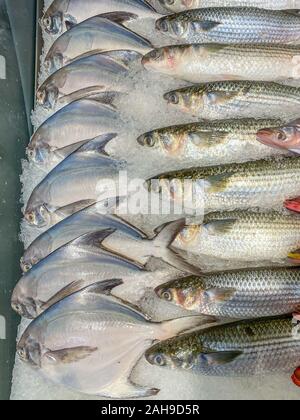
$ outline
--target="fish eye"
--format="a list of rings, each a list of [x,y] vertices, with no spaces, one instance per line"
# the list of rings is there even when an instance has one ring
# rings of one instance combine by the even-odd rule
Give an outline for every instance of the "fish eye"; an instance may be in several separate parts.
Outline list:
[[[28,263],[24,263],[26,264],[22,264],[23,271],[26,272],[30,271],[32,267],[32,265]]]
[[[149,53],[149,57],[154,60],[158,60],[162,55],[162,51],[156,50],[154,50]]]
[[[159,354],[157,354],[154,358],[154,363],[158,366],[164,366],[166,365],[166,361],[163,355]]]
[[[168,99],[169,103],[176,105],[179,104],[179,95],[175,93],[173,93],[169,95]]]
[[[168,32],[169,28],[167,21],[164,19],[160,19],[162,20],[158,20],[156,24],[156,29],[159,30],[163,32]]]
[[[161,296],[164,300],[169,302],[172,301],[172,294],[171,290],[167,290],[163,292]]]
[[[277,134],[277,139],[280,141],[285,141],[287,138],[286,134],[282,131],[279,131]]]
[[[145,136],[145,144],[149,147],[154,147],[155,145],[155,141],[153,137],[154,136],[149,135],[147,136]]]
[[[17,350],[17,353],[20,358],[24,360],[25,358],[26,360],[27,355],[25,349],[23,348],[21,348]]]
[[[33,159],[35,154],[33,149],[29,148],[27,150],[27,154],[28,158]]]
[[[33,212],[29,213],[28,213],[26,217],[26,218],[30,224],[33,224],[35,221],[35,216]]]
[[[22,312],[22,305],[18,303],[12,303],[12,309],[19,314],[23,313]]]
[[[175,2],[175,0],[165,0],[166,4],[169,5],[173,5]]]

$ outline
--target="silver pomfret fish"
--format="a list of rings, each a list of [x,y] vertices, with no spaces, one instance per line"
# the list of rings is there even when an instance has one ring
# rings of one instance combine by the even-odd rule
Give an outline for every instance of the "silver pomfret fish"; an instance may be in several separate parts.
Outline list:
[[[54,35],[61,33],[86,20],[91,17],[106,13],[115,12],[125,12],[134,14],[136,19],[139,18],[154,18],[158,16],[155,10],[144,0],[61,0],[54,0],[44,15],[41,22],[43,28],[49,33]]]
[[[169,282],[156,288],[155,292],[160,299],[178,305],[184,309],[204,314],[217,316],[223,318],[232,318],[237,319],[267,317],[293,313],[300,310],[300,268],[273,268],[267,269],[245,270],[202,275],[203,276],[193,276]]]
[[[81,236],[89,233],[98,232],[102,230],[113,229],[125,234],[137,235],[138,238],[144,236],[140,231],[116,216],[109,214],[105,201],[104,203],[97,203],[70,216],[55,225],[47,231],[42,234],[29,246],[21,260],[21,268],[26,272],[30,270],[33,266],[59,248]],[[114,199],[111,204],[115,201],[115,205],[118,203]]]
[[[174,78],[187,81],[193,83],[197,83],[230,80],[277,81],[292,80],[298,80],[300,77],[299,65],[300,47],[296,46],[265,45],[261,44],[255,45],[248,45],[236,44],[232,45],[210,44],[195,44],[191,45],[176,45],[159,48],[152,51],[144,56],[142,62],[145,68],[152,71],[168,75]]]
[[[109,134],[91,141],[69,156],[51,171],[34,190],[26,206],[25,215],[26,220],[31,224],[40,227],[45,227],[53,225],[56,221],[56,213],[61,211],[61,214],[72,214],[96,202],[110,198],[116,195],[116,191],[102,190],[102,188],[109,188],[108,181],[118,178],[121,163],[110,158],[103,154],[103,147],[111,140],[116,137],[116,134]]]
[[[194,116],[206,119],[251,118],[279,118],[289,122],[299,117],[297,110],[300,104],[300,88],[269,82],[237,81],[224,81],[220,82],[208,83],[184,88],[174,91],[166,93],[164,97],[168,104]]]
[[[297,12],[285,11],[275,11],[246,7],[217,7],[189,10],[160,18],[156,23],[156,29],[162,33],[184,43],[206,43],[211,42],[229,44],[234,43],[267,44],[291,44],[298,45],[300,42],[300,16]]]
[[[37,90],[37,103],[45,108],[54,110],[58,107],[65,105],[79,99],[97,97],[107,102],[111,102],[113,97],[119,94],[128,92],[128,80],[124,80],[128,74],[130,65],[134,62],[139,62],[140,54],[133,51],[115,51],[111,52],[97,54],[77,60],[53,73]]]
[[[133,50],[144,54],[152,49],[151,43],[142,37],[127,29],[121,24],[132,16],[133,15],[125,13],[123,14],[119,13],[117,22],[112,21],[108,15],[92,17],[86,21],[81,23],[59,37],[54,43],[50,49],[45,59],[45,64],[51,73],[55,71],[77,59],[86,56],[98,53],[116,50]]]
[[[111,133],[117,133],[122,127],[122,122],[119,114],[114,108],[96,101],[88,99],[84,99],[74,102],[66,106],[57,112],[43,123],[37,130],[32,137],[28,147],[27,152],[29,159],[40,165],[50,165],[54,166],[90,140],[103,135]]]
[[[197,374],[215,376],[245,376],[287,373],[291,374],[300,365],[300,341],[299,326],[295,327],[291,316],[242,321],[226,325],[222,325],[191,333],[157,344],[146,352],[146,359],[153,365],[182,370],[188,370]]]
[[[112,280],[104,283],[97,284],[72,295],[53,306],[37,319],[31,323],[20,339],[17,346],[17,354],[21,360],[39,371],[42,375],[56,384],[63,385],[76,391],[86,394],[111,398],[125,398],[144,397],[157,394],[160,390],[143,387],[135,384],[130,380],[132,371],[144,352],[155,340],[167,339],[180,333],[213,321],[213,319],[201,316],[186,317],[160,323],[152,323],[138,309],[104,294],[109,294],[113,288],[121,282],[117,280]]]

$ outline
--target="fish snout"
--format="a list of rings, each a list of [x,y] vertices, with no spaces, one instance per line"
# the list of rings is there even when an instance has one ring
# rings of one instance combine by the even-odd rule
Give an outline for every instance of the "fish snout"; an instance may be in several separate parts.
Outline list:
[[[291,211],[298,213],[300,213],[300,197],[297,197],[297,198],[286,200],[284,204],[285,208]]]

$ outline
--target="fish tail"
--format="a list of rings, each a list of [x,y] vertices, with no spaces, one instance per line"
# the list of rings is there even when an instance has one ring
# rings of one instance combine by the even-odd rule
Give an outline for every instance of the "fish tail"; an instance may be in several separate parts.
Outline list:
[[[168,264],[173,267],[185,273],[189,273],[197,275],[201,274],[201,270],[188,263],[187,261],[174,250],[170,248],[176,237],[184,227],[185,227],[186,223],[185,219],[181,219],[174,222],[169,223],[163,226],[160,230],[156,237],[151,243],[151,248],[150,250],[151,256],[161,259]]]
[[[157,339],[161,340],[165,340],[181,334],[185,333],[201,328],[209,326],[211,324],[216,324],[217,320],[215,317],[202,315],[196,315],[192,316],[184,317],[167,321],[160,323],[159,333]]]

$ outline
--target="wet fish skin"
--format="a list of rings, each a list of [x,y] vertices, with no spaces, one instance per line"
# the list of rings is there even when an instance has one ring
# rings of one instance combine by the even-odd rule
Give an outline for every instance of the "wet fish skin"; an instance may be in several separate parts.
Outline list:
[[[160,18],[156,23],[156,29],[162,33],[184,43],[207,43],[211,42],[229,44],[241,43],[248,44],[291,44],[298,45],[300,42],[300,14],[275,10],[274,11],[247,7],[217,7],[215,8],[208,8],[189,10]]]
[[[298,118],[297,111],[300,101],[300,92],[299,88],[293,87],[272,82],[232,81],[222,81],[224,82],[207,83],[189,87],[166,93],[164,97],[170,106],[178,107],[181,110],[194,116],[206,119],[245,118],[278,118],[289,122]]]
[[[300,160],[296,157],[287,157],[285,158],[264,160],[204,168],[194,168],[172,172],[159,176],[150,188],[155,191],[158,184],[167,197],[176,203],[180,203],[184,199],[189,202],[190,208],[202,209],[205,213],[240,209],[245,210],[252,208],[258,208],[262,210],[283,209],[284,202],[288,199],[300,196],[300,189],[298,182],[300,171]],[[189,185],[185,185],[188,180]]]
[[[154,9],[144,0],[110,0],[109,2],[106,0],[83,0],[54,0],[53,2],[45,13],[41,21],[42,28],[49,33],[54,35],[62,33],[76,25],[92,17],[106,13],[116,12],[124,12],[136,14],[136,18],[153,18],[158,16]]]
[[[17,346],[17,353],[20,359],[57,384],[61,384],[85,394],[116,398],[144,397],[158,394],[158,389],[148,389],[132,383],[130,376],[134,367],[146,349],[157,339],[165,339],[212,320],[201,316],[181,318],[161,323],[152,323],[136,308],[125,302],[121,302],[110,296],[103,296],[109,294],[113,287],[120,284],[120,280],[110,280],[104,284],[99,283],[78,292],[64,299],[50,308],[41,316],[31,323],[20,339]]]
[[[265,146],[263,149],[257,140],[257,132],[261,129],[267,127],[273,127],[281,123],[280,120],[268,119],[263,120],[249,119],[243,119],[239,120],[224,120],[208,122],[206,121],[184,125],[173,126],[155,130],[141,135],[137,140],[139,145],[143,147],[149,158],[156,158],[164,162],[164,168],[168,170],[178,170],[196,166],[201,167],[253,160],[260,158],[265,158],[280,154],[278,150]],[[280,150],[284,156],[288,151]]]
[[[258,131],[257,136],[258,140],[263,144],[267,145],[271,147],[278,148],[284,150],[288,150],[294,153],[300,154],[300,119],[290,123],[289,124],[267,128],[267,127],[262,129]]]
[[[235,44],[230,45],[212,44],[193,44],[191,45],[176,45],[159,48],[152,51],[143,57],[142,63],[146,69],[171,76],[171,77],[193,83],[211,82],[215,81],[232,80],[271,81],[298,80],[300,77],[298,59],[300,51],[298,46],[263,45],[265,44],[247,45]]]
[[[33,266],[56,250],[79,237],[83,235],[109,229],[114,229],[124,234],[132,235],[140,238],[144,235],[131,225],[114,215],[109,213],[117,206],[117,200],[113,199],[103,202],[97,203],[70,216],[55,225],[47,231],[43,233],[28,247],[23,256],[21,262],[21,267],[24,272],[29,271]]]
[[[284,317],[242,321],[230,324],[213,327],[197,332],[183,335],[155,345],[146,352],[146,358],[150,364],[168,368],[188,370],[201,375],[220,376],[247,376],[286,372],[291,372],[299,366],[300,360],[299,354],[300,346],[299,332],[295,332],[295,325],[289,315]]]
[[[37,130],[32,137],[28,147],[27,152],[29,159],[40,166],[57,164],[85,143],[96,137],[114,132],[118,132],[122,126],[119,114],[116,109],[95,100],[87,99],[83,99],[74,102],[66,106],[57,112],[43,123]]]
[[[132,50],[141,53],[145,53],[152,49],[151,43],[144,38],[125,28],[123,25],[113,21],[114,14],[93,17],[77,25],[60,36],[54,43],[50,49],[45,59],[45,65],[51,73],[69,64],[75,60],[84,56],[89,56],[98,53],[116,50]],[[132,14],[124,13],[118,13],[118,21],[124,22],[132,17]]]
[[[158,297],[190,311],[224,318],[247,319],[282,315],[297,312],[300,307],[300,272],[298,268],[277,268],[275,269],[265,269],[238,271],[210,274],[198,277],[192,276],[182,279],[175,280],[160,286],[155,290]]]
[[[257,0],[222,0],[222,6],[227,7],[258,7],[266,9],[274,9],[281,10],[279,9],[287,10],[298,9],[300,8],[300,4],[299,0]],[[168,0],[159,0],[162,6],[167,10],[171,12],[180,12],[185,10],[201,8],[214,7],[220,7],[220,0],[176,0],[172,1]]]
[[[97,282],[107,280],[108,278],[117,277],[125,281],[131,279],[133,280],[147,274],[147,270],[140,265],[112,253],[100,247],[101,243],[106,236],[113,232],[111,231],[102,231],[85,235],[69,243],[50,254],[35,265],[26,273],[21,277],[14,290],[12,297],[12,308],[20,315],[25,318],[34,319],[48,308],[52,304],[60,300],[59,292],[66,288],[70,288],[71,292],[62,294],[67,295]]]
[[[176,238],[171,246],[185,258],[198,266],[203,266],[203,259],[212,258],[213,261],[224,261],[229,270],[235,268],[235,264],[239,264],[243,268],[247,268],[250,263],[252,267],[294,265],[287,257],[290,253],[300,248],[300,237],[299,233],[300,217],[295,214],[286,214],[275,212],[269,212],[263,213],[255,211],[234,211],[232,212],[219,212],[206,215],[202,224],[186,226]]]
[[[114,95],[127,92],[128,88],[128,81],[125,80],[128,73],[129,66],[133,63],[139,61],[140,54],[133,51],[111,51],[113,52],[102,53],[80,59],[62,68],[51,75],[37,90],[37,103],[47,109],[54,109],[60,106],[66,105],[76,100],[84,98],[101,98],[106,102],[111,102]]]
[[[53,169],[41,182],[34,190],[27,204],[25,212],[25,218],[29,224],[39,227],[50,227],[57,219],[56,213],[64,214],[66,208],[69,215],[74,213],[96,202],[115,196],[115,192],[109,190],[109,186],[106,181],[111,180],[117,177],[119,172],[121,163],[110,158],[103,154],[103,147],[111,140],[116,138],[116,134],[109,134],[91,141],[86,144],[68,157]],[[103,191],[107,186],[108,190]]]

